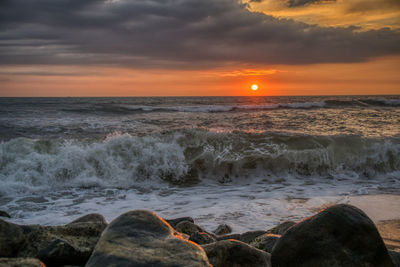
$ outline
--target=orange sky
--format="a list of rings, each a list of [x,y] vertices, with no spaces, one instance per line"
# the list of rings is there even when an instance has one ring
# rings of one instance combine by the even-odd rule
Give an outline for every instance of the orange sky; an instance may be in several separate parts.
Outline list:
[[[150,67],[131,66],[123,64],[98,64],[92,63],[84,65],[58,62],[54,64],[37,60],[33,63],[20,59],[16,65],[11,58],[10,63],[0,65],[0,96],[10,97],[15,96],[160,96],[199,96],[248,95],[317,95],[400,94],[400,56],[395,53],[381,56],[369,56],[361,62],[357,59],[344,63],[315,62],[305,63],[304,59],[292,63],[285,57],[282,64],[263,62],[258,62],[250,50],[249,54],[251,58],[248,63],[234,52],[230,52],[241,59],[236,63],[224,63],[190,68],[184,67],[166,67],[167,60],[162,59],[163,64],[154,64]],[[288,2],[266,0],[259,2],[253,2],[246,8],[252,12],[261,12],[281,19],[288,18],[298,22],[320,25],[320,30],[334,31],[325,27],[342,27],[358,26],[358,32],[389,27],[394,35],[398,34],[399,24],[399,5],[389,0],[384,0],[376,7],[371,0],[331,1],[288,8]],[[256,82],[261,88],[257,91],[251,91],[250,86]],[[283,20],[278,20],[273,23],[287,23]],[[29,55],[28,47],[23,52]],[[10,52],[2,51],[7,57]],[[276,51],[266,51],[273,55]],[[36,47],[31,53],[37,53]],[[357,10],[354,6],[363,7]],[[0,43],[5,43],[4,37]],[[299,56],[303,52],[299,49]],[[331,52],[327,50],[327,57]],[[248,36],[245,31],[243,36]],[[67,58],[67,54],[61,56]]]
[[[29,66],[0,68],[1,77],[5,77],[0,92],[1,96],[178,96],[261,95],[323,95],[400,94],[400,56],[388,58],[379,58],[366,63],[296,65],[292,66],[284,65],[273,66],[269,69],[258,68],[254,69],[170,70],[135,70],[124,68],[108,68],[71,66],[65,67]],[[23,74],[33,70],[42,71],[53,71],[52,76]],[[249,90],[252,83],[260,84],[260,89],[256,91]]]

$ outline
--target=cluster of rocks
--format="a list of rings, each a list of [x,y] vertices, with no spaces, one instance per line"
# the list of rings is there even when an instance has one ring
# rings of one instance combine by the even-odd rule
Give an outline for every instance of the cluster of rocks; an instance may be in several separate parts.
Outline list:
[[[400,253],[387,249],[373,222],[360,210],[350,205],[337,205],[326,209],[298,223],[285,222],[269,230],[253,231],[240,234],[230,234],[232,230],[228,225],[220,225],[214,232],[208,232],[194,223],[193,219],[189,217],[167,220],[163,219],[151,211],[137,210],[124,213],[108,224],[101,214],[88,214],[64,226],[17,225],[0,219],[0,267],[5,266],[94,266],[203,266],[226,267],[254,266],[400,266]]]

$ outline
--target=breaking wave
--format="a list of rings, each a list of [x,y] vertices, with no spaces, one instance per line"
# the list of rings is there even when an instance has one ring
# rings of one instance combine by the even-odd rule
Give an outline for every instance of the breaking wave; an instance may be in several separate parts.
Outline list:
[[[400,171],[400,139],[395,138],[377,139],[354,136],[313,136],[278,133],[265,133],[259,134],[238,132],[228,133],[220,133],[202,130],[183,130],[159,135],[138,137],[125,134],[114,134],[103,140],[92,141],[38,140],[18,138],[0,144],[0,194],[6,195],[12,192],[20,192],[53,188],[80,187],[114,187],[127,188],[143,183],[156,186],[164,182],[168,183],[192,185],[204,181],[223,183],[255,177],[263,178],[293,176],[297,179],[308,176],[319,177],[318,179],[341,177],[345,174],[352,179],[366,178],[371,179],[380,175]]]

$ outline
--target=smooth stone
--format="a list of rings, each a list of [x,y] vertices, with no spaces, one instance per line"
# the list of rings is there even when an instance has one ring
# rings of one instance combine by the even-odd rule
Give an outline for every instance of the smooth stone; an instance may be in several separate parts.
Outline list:
[[[194,221],[192,217],[179,217],[181,218],[169,219],[165,219],[166,222],[170,224],[174,229],[178,223],[179,225],[179,223],[184,221],[188,221],[192,223],[194,223]]]
[[[213,236],[208,233],[204,232],[195,232],[190,236],[189,240],[194,242],[200,245],[212,243],[217,241],[216,240]]]
[[[279,239],[281,235],[277,235],[268,233],[255,238],[250,244],[250,245],[258,249],[271,253],[274,246]]]
[[[291,221],[286,221],[282,223],[273,228],[268,230],[267,233],[279,235],[283,235],[289,228],[296,224],[295,222]]]
[[[271,261],[274,267],[295,266],[362,266],[387,267],[394,266],[385,245],[374,224],[367,216],[364,212],[353,206],[341,204],[330,207],[313,216],[306,219],[288,229],[284,235],[282,235],[273,248]]]
[[[0,267],[45,267],[45,266],[40,260],[32,258],[0,258]]]
[[[17,255],[18,251],[21,246],[25,241],[25,237],[23,229],[19,226],[17,225],[0,219],[0,257],[14,257]]]
[[[191,222],[187,221],[182,221],[176,225],[175,229],[180,232],[186,234],[190,236],[191,235],[194,233],[199,232],[206,232],[204,229],[197,225]]]
[[[270,254],[250,246],[248,244],[235,240],[223,240],[210,244],[204,245],[202,246],[207,254],[210,262],[214,267],[246,267],[263,266],[270,267]]]
[[[160,267],[169,266],[193,266],[210,267],[209,262],[203,249],[195,243],[184,240],[180,234],[161,218],[152,212],[143,210],[138,210],[125,213],[113,220],[104,231],[94,251],[86,265],[87,267],[118,266],[156,266]]]
[[[78,218],[67,225],[69,225],[79,223],[89,223],[87,222],[99,223],[105,226],[105,227],[107,226],[107,222],[103,215],[96,213],[91,213],[93,214],[88,214]]]
[[[26,236],[26,241],[20,249],[18,253],[18,257],[29,257],[38,258],[43,261],[46,265],[82,265],[86,263],[98,241],[102,232],[105,228],[104,222],[99,221],[91,222],[87,221],[68,224],[63,226],[40,226],[36,225],[30,226],[22,226]]]
[[[216,228],[217,229],[212,232],[217,235],[222,235],[227,234],[232,232],[232,228],[228,225],[226,224],[222,224],[220,225]]]
[[[5,211],[0,210],[0,217],[4,217],[11,218],[11,216]]]

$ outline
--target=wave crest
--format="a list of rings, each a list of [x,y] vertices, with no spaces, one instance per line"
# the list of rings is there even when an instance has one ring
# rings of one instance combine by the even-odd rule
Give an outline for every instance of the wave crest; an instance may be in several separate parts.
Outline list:
[[[290,174],[296,177],[313,176],[321,178],[341,176],[344,172],[354,177],[371,177],[400,170],[400,140],[395,138],[387,139],[375,139],[356,136],[312,136],[275,133],[265,133],[259,134],[238,132],[222,133],[200,130],[187,130],[151,136],[137,137],[126,134],[114,134],[102,141],[91,142],[58,140],[34,140],[19,138],[0,144],[0,181],[3,195],[10,191],[40,190],[44,188],[71,187],[79,186],[84,187],[100,186],[111,187],[130,187],[140,183],[146,183],[155,187],[161,181],[190,184],[204,180],[225,182],[252,177],[265,177],[269,176],[280,177]]]

